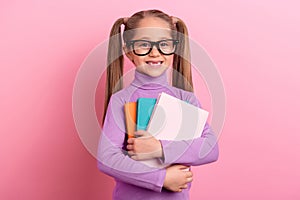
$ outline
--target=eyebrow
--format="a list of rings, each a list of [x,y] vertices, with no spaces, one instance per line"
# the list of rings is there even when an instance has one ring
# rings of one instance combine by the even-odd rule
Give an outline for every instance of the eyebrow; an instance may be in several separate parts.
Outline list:
[[[137,39],[135,40],[149,40],[152,38],[146,37],[142,37]],[[162,37],[160,38],[159,39],[159,40],[172,39],[172,37]]]

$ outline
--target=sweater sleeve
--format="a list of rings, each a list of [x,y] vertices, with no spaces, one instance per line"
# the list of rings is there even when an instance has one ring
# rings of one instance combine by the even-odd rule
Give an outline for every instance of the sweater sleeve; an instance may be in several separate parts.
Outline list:
[[[124,120],[123,105],[120,100],[112,96],[109,104],[107,110],[107,112],[101,136],[99,141],[97,159],[97,165],[100,171],[121,181],[141,187],[149,189],[154,191],[161,192],[166,172],[166,169],[157,169],[151,168],[144,164],[140,162],[136,161],[132,159],[127,155],[126,156],[126,151],[122,150],[123,145],[125,136],[125,130]]]
[[[173,141],[161,140],[163,151],[163,159],[161,159],[164,164],[172,164],[176,163],[181,164],[192,166],[200,165],[210,163],[215,161],[218,159],[219,151],[216,136],[211,128],[208,123],[206,123],[202,133],[201,137],[190,140]],[[192,94],[186,100],[190,103],[198,107],[201,107],[199,102],[196,97]]]

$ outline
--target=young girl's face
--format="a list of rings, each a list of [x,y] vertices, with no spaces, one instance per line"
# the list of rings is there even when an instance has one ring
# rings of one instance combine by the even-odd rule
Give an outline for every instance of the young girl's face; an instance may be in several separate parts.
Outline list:
[[[137,71],[150,76],[155,77],[159,76],[165,72],[166,70],[172,63],[174,55],[165,55],[159,52],[156,45],[154,45],[151,51],[146,55],[136,55],[130,48],[128,53],[126,54],[129,59],[135,64]],[[168,39],[172,39],[171,34],[171,30],[168,23],[162,19],[155,17],[148,17],[141,20],[132,40],[143,40],[153,42],[155,42]],[[147,46],[147,42],[141,41],[141,43],[136,43],[137,48],[143,48]],[[161,46],[164,47],[168,44],[162,43]]]

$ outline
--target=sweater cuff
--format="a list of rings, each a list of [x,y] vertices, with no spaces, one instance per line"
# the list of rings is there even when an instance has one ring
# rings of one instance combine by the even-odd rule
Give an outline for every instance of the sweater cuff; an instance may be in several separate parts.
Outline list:
[[[172,163],[172,159],[171,156],[172,158],[171,154],[172,156],[171,148],[169,147],[173,146],[171,144],[175,141],[164,140],[160,140],[162,147],[162,152],[163,156],[161,160],[162,164],[170,164]]]
[[[160,173],[158,177],[157,186],[154,188],[152,189],[157,192],[162,192],[164,182],[166,174],[166,169],[162,169],[161,171],[160,169]]]

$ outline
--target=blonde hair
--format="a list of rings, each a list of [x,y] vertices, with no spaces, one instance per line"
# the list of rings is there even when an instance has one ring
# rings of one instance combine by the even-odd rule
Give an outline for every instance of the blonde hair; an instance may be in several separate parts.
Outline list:
[[[174,72],[172,74],[172,85],[178,88],[188,91],[193,91],[192,75],[191,71],[190,56],[190,49],[188,36],[188,32],[187,28],[185,24],[182,20],[178,18],[172,17],[163,12],[159,10],[148,10],[144,11],[141,11],[134,14],[128,18],[120,18],[116,20],[111,29],[108,49],[107,58],[107,67],[106,86],[104,107],[103,122],[105,117],[108,104],[110,100],[111,95],[116,92],[122,89],[123,87],[122,79],[124,62],[122,48],[121,25],[124,24],[125,26],[123,36],[124,42],[132,40],[133,35],[127,33],[131,31],[129,30],[137,29],[140,21],[141,20],[147,17],[156,17],[165,20],[169,25],[170,29],[180,33],[177,36],[179,41],[178,47],[173,59],[173,68]]]

